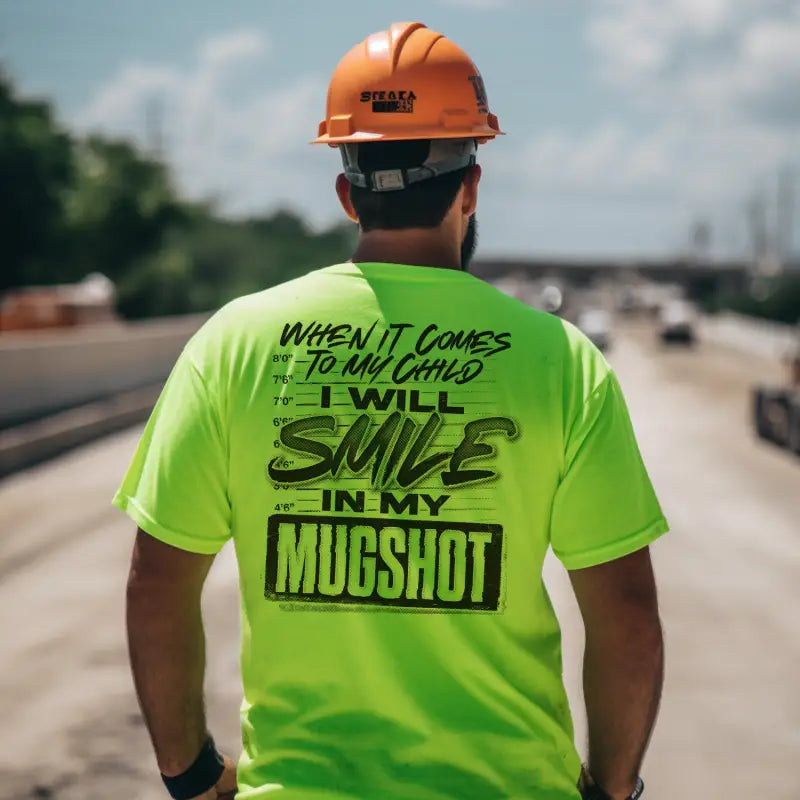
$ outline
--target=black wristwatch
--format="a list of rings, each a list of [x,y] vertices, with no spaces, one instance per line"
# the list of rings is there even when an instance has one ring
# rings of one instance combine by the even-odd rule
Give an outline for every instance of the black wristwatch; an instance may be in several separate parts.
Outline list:
[[[585,788],[582,792],[582,796],[583,800],[611,800],[610,796],[596,785],[594,786]],[[640,777],[632,794],[630,794],[626,800],[637,800],[643,796],[644,784]]]
[[[206,792],[215,786],[224,771],[224,759],[217,749],[212,737],[209,733],[197,757],[190,767],[182,774],[175,776],[161,776],[164,784],[171,797],[175,800],[188,800]]]
[[[579,787],[583,800],[611,800],[610,796],[599,786],[595,783],[587,767],[584,764]],[[636,785],[633,791],[625,800],[638,800],[643,797],[644,787],[643,781],[640,776],[636,781]],[[591,785],[586,785],[586,778],[592,781]]]

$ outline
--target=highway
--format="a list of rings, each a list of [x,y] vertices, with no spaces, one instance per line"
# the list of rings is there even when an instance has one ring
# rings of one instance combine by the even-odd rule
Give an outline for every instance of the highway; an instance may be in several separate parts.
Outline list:
[[[653,546],[666,637],[667,677],[660,717],[645,766],[648,800],[766,798],[794,800],[799,796],[793,768],[800,751],[800,615],[800,459],[754,440],[748,420],[748,389],[755,380],[781,381],[780,366],[702,344],[694,351],[661,349],[648,322],[628,322],[618,327],[610,358],[625,391],[644,455],[673,531]],[[110,437],[0,482],[0,611],[3,633],[0,650],[0,799],[51,798],[62,800],[159,800],[164,797],[132,692],[124,643],[123,594],[133,530],[130,522],[109,503],[138,438],[139,428]],[[238,747],[238,607],[233,550],[226,548],[213,568],[204,600],[208,633],[208,713],[218,741],[231,752]],[[553,559],[547,563],[548,581],[564,627],[565,673],[575,712],[578,741],[582,747],[586,728],[580,709],[580,626],[564,572]]]

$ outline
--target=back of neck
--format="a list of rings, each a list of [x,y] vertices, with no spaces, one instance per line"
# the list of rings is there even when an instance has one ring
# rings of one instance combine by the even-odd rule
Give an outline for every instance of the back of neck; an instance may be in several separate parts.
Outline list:
[[[365,262],[393,263],[461,270],[460,252],[443,240],[440,229],[408,229],[398,231],[376,230],[360,234],[356,249],[351,259],[354,263]]]

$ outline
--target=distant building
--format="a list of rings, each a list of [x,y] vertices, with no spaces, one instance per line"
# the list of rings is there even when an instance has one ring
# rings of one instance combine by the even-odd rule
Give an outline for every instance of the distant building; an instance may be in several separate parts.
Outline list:
[[[99,273],[92,273],[77,284],[37,287],[23,287],[8,291],[0,297],[0,331],[32,330],[82,326],[118,320],[115,308],[116,294],[114,284],[105,276]]]

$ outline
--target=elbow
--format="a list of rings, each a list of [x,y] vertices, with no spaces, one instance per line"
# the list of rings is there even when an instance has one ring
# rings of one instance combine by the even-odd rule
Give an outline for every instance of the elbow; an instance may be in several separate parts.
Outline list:
[[[640,651],[644,654],[649,655],[653,663],[659,663],[663,665],[664,657],[664,642],[663,631],[660,619],[656,613],[647,623],[633,629],[632,634]]]

